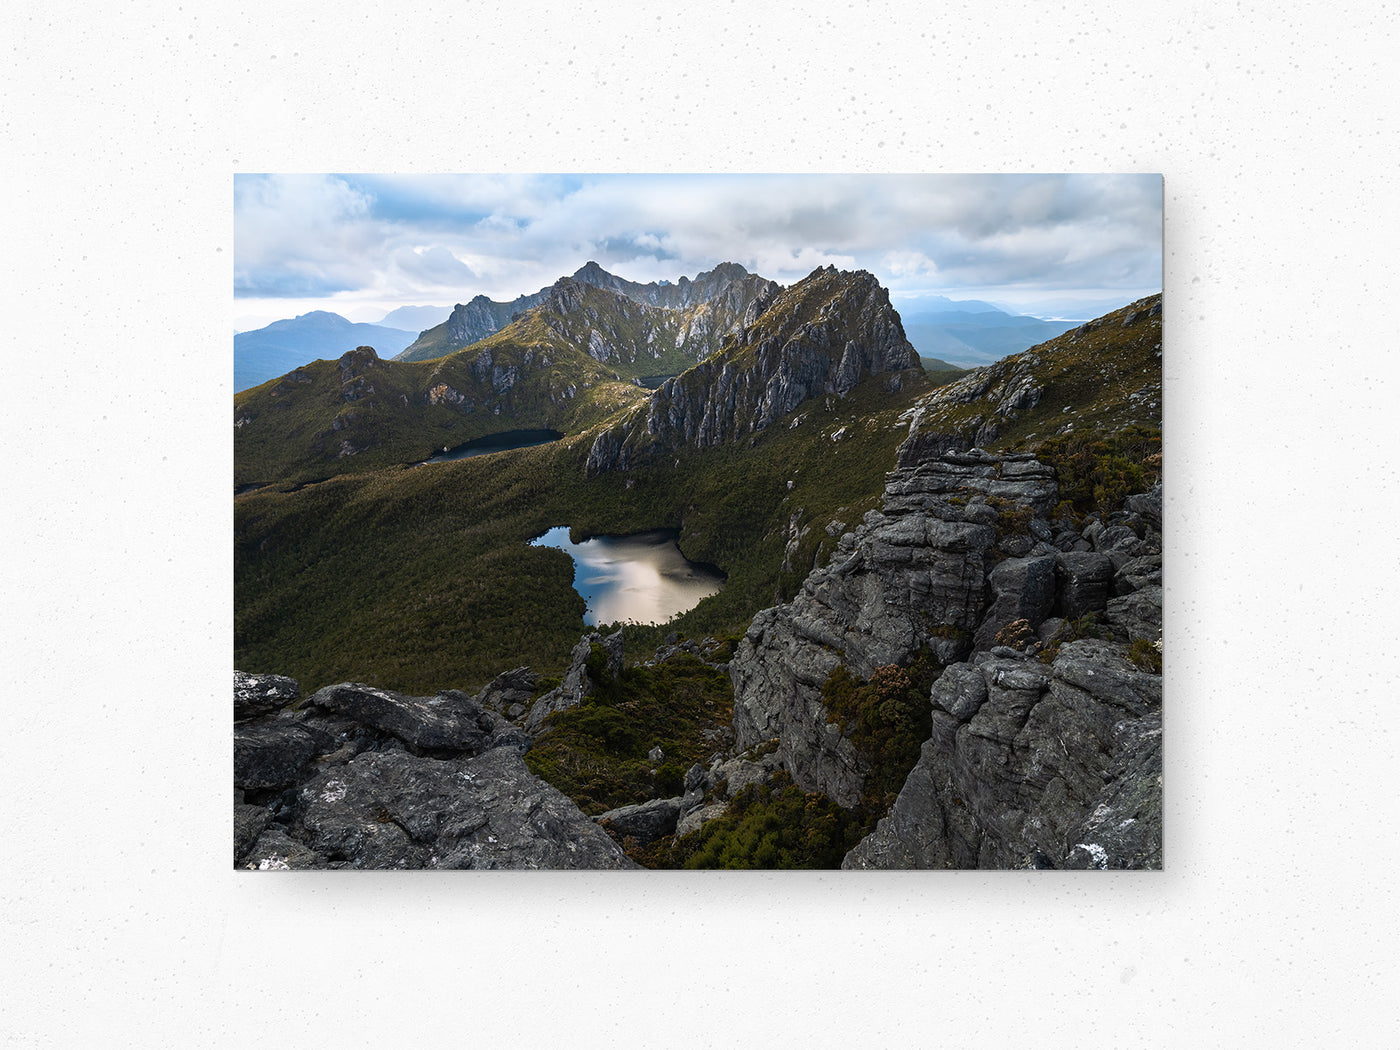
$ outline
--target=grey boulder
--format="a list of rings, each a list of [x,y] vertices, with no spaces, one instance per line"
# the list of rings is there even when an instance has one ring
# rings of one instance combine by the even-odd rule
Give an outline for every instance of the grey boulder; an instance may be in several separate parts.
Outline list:
[[[353,868],[465,868],[469,869],[634,868],[621,849],[565,796],[530,773],[514,750],[499,747],[475,758],[433,759],[396,751],[363,754],[339,768],[324,771],[298,791],[292,831],[314,853]]]

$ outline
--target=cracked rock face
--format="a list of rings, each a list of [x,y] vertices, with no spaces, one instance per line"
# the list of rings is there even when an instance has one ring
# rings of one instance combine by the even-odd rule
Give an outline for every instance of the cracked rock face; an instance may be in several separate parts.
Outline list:
[[[240,721],[235,728],[234,854],[236,867],[257,870],[308,868],[622,868],[636,866],[571,800],[533,775],[520,759],[532,740],[495,708],[515,706],[534,686],[535,676],[524,667],[497,677],[477,698],[449,690],[432,697],[413,697],[350,682],[322,689],[309,698],[303,710],[269,712]],[[248,711],[248,694],[297,695],[293,680],[235,675],[237,710]]]
[[[299,790],[292,827],[296,838],[321,857],[357,868],[539,869],[544,868],[621,868],[634,866],[603,831],[586,818],[569,799],[531,774],[514,750],[497,749],[475,758],[433,760],[399,752],[367,753],[336,769],[326,770]],[[249,857],[258,862],[256,846]]]
[[[932,688],[933,731],[889,814],[845,857],[844,868],[1001,868],[1034,867],[1120,869],[1162,866],[1161,676],[1142,672],[1127,661],[1123,645],[1086,639],[1065,644],[1050,667],[1031,657],[1002,647],[948,668]]]
[[[805,790],[820,790],[847,808],[859,802],[866,774],[861,758],[829,718],[820,697],[823,683],[839,663],[863,681],[882,665],[906,664],[925,649],[945,664],[965,657],[986,617],[986,572],[996,556],[1002,519],[1044,514],[1058,498],[1052,471],[1028,455],[995,456],[975,451],[944,456],[890,473],[882,511],[869,513],[860,527],[844,535],[828,566],[811,573],[793,602],[756,615],[729,667],[735,688],[735,729],[740,749],[776,737],[795,782]],[[1024,603],[1044,610],[1044,594],[1006,602],[1007,623],[1024,615]],[[1022,591],[1046,588],[1051,563],[1037,566]]]
[[[733,441],[767,428],[814,395],[844,395],[866,377],[918,366],[918,359],[884,290],[868,272],[844,273],[821,268],[783,293],[754,300],[767,306],[723,351],[662,385],[645,404],[596,439],[587,462],[588,475],[629,468],[684,445],[707,447]]]

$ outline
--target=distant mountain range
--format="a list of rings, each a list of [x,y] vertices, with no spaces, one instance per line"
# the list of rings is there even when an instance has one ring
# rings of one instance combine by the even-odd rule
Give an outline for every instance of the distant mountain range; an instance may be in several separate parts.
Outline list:
[[[980,367],[1060,335],[1076,326],[1074,321],[1047,321],[1031,316],[1010,314],[989,303],[977,300],[957,301],[940,297],[934,297],[900,311],[907,337],[923,357],[936,358],[961,367]]]
[[[413,332],[385,326],[352,322],[337,314],[325,311],[313,311],[291,319],[280,320],[254,331],[239,333],[234,336],[234,375],[235,393],[255,387],[317,359],[335,359],[361,345],[370,345],[390,356],[400,351],[415,339]]]
[[[437,306],[402,306],[391,311],[375,323],[387,327],[414,332],[421,332],[442,323],[451,312],[448,308]]]

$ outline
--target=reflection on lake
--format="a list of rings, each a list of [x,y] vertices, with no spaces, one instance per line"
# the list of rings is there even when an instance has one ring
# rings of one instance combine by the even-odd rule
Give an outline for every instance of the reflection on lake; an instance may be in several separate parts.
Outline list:
[[[425,463],[437,463],[454,461],[497,452],[540,445],[561,439],[564,434],[554,430],[511,430],[473,439],[451,449],[445,449],[427,459]]]
[[[695,606],[700,600],[718,592],[725,577],[711,569],[686,561],[675,542],[679,534],[673,529],[623,536],[599,536],[577,544],[570,542],[568,526],[555,527],[530,543],[565,550],[575,561],[575,589],[588,603],[583,622],[590,625],[628,621],[643,624],[659,624]]]

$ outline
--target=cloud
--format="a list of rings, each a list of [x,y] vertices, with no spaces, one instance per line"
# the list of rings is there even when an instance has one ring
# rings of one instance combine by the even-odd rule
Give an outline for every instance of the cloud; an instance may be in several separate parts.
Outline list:
[[[239,297],[268,296],[312,296],[361,287],[370,271],[363,255],[374,243],[364,235],[370,200],[343,180],[329,176],[241,176],[235,179],[235,295]]]
[[[474,279],[476,275],[448,249],[440,245],[428,247],[398,248],[392,255],[394,265],[407,280],[417,286],[431,287],[461,285]]]
[[[629,279],[644,281],[694,274],[732,260],[783,283],[792,283],[820,265],[869,269],[897,295],[987,296],[991,291],[1049,294],[1064,288],[1105,294],[1161,288],[1161,180],[1154,176],[1043,175],[635,176],[243,176],[236,182],[236,295],[312,298],[331,293],[367,301],[463,301],[480,292],[504,301],[545,286],[591,259]]]
[[[938,273],[938,265],[922,251],[893,251],[885,254],[882,261],[885,270],[891,277],[930,277]]]

